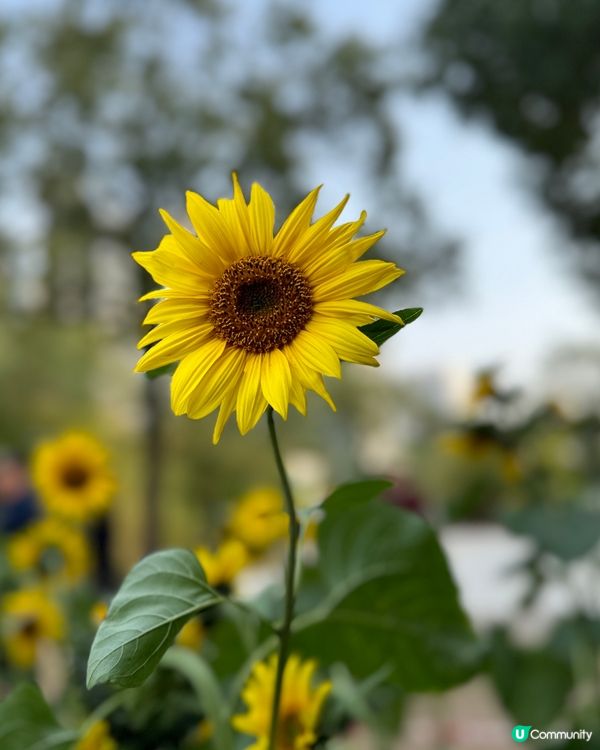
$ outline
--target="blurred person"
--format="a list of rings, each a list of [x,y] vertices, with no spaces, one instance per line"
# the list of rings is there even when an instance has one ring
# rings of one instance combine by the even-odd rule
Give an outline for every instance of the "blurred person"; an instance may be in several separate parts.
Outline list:
[[[16,452],[0,449],[0,534],[10,534],[20,530],[26,526],[40,514],[35,494],[29,480],[26,464]]]

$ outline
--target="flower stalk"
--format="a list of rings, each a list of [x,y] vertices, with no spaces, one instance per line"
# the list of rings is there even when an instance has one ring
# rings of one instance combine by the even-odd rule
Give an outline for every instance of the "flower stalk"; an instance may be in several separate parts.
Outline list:
[[[267,416],[270,439],[278,472],[282,486],[286,509],[289,519],[289,542],[285,581],[285,601],[283,621],[278,631],[279,647],[269,737],[269,750],[276,750],[276,745],[280,706],[284,672],[289,654],[289,644],[295,604],[295,578],[297,551],[300,527],[296,513],[291,488],[279,447],[275,426],[273,410],[270,406],[267,410]]]

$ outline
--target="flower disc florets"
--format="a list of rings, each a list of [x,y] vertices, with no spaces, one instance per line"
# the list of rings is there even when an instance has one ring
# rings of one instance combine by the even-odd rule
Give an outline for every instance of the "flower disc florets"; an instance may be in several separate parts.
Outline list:
[[[214,325],[215,333],[231,345],[256,354],[263,354],[290,344],[311,318],[313,308],[311,287],[303,273],[291,264],[278,258],[263,256],[252,256],[240,260],[228,267],[216,283],[211,297],[209,318]]]

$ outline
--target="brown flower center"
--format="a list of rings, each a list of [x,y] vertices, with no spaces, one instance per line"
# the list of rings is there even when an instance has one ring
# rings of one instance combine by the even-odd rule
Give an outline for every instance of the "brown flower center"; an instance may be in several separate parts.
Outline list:
[[[29,639],[34,639],[38,637],[39,631],[39,623],[35,617],[31,616],[26,619],[20,624],[19,631],[21,635]]]
[[[82,466],[75,464],[69,464],[63,469],[62,478],[64,485],[70,489],[79,489],[87,483],[89,476],[88,471]]]
[[[290,263],[277,258],[265,256],[252,256],[241,259],[229,267],[217,281],[213,290],[210,308],[210,319],[215,328],[215,334],[232,345],[252,353],[265,353],[289,344],[299,333],[310,319],[313,311],[312,291],[309,282],[299,269]]]

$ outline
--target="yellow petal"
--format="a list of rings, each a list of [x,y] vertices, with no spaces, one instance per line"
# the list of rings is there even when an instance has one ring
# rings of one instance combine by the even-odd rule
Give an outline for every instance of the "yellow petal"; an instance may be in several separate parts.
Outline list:
[[[287,419],[291,381],[291,374],[287,358],[280,350],[276,349],[262,356],[261,373],[261,385],[263,394],[268,403],[285,419]]]
[[[398,324],[403,325],[402,318],[379,307],[363,301],[357,300],[330,300],[332,301],[320,302],[315,305],[315,313],[332,318],[341,320],[356,325],[364,325],[376,319],[381,319]]]
[[[313,729],[316,728],[317,723],[322,710],[323,704],[330,693],[332,689],[332,683],[328,681],[319,685],[313,693],[306,719],[307,725]]]
[[[162,209],[159,212],[161,216],[171,233],[180,250],[196,269],[212,277],[221,273],[224,267],[222,259],[216,251],[205,244],[200,238],[195,236],[181,225],[166,211]]]
[[[335,404],[324,384],[323,377],[319,374],[315,372],[306,380],[306,387],[313,391],[323,399],[335,413],[337,410]]]
[[[197,296],[203,297],[207,292],[198,292],[195,290],[192,292],[186,292],[168,288],[162,288],[160,289],[151,290],[138,298],[138,302],[148,301],[157,299],[161,300],[174,299],[191,299]]]
[[[305,391],[298,379],[292,377],[290,388],[290,397],[289,395],[290,403],[305,417],[307,412],[306,396]]]
[[[250,254],[250,249],[252,245],[252,236],[248,219],[248,210],[245,204],[241,207],[235,200],[227,199],[220,199],[217,203],[219,211],[229,227],[230,234],[234,239],[237,257],[241,258]]]
[[[275,238],[273,250],[274,254],[281,256],[287,252],[309,227],[312,217],[320,189],[320,185],[308,194],[294,209],[282,225]]]
[[[376,260],[370,260],[353,263],[342,273],[333,277],[321,284],[316,285],[314,289],[314,303],[338,299],[346,299],[371,293],[381,288],[402,275],[404,271],[392,263]]]
[[[353,261],[356,260],[362,256],[366,252],[386,234],[386,230],[382,230],[367,236],[355,239],[348,243],[347,250]]]
[[[309,257],[304,258],[303,266],[306,273],[314,273],[324,265],[329,264],[336,260],[348,263],[352,260],[348,247],[352,239],[362,226],[368,215],[363,211],[358,220],[352,222],[348,222],[329,229],[326,234],[322,237],[318,251],[313,254]]]
[[[250,223],[253,239],[253,249],[255,253],[261,255],[270,254],[273,243],[273,232],[275,217],[275,208],[271,196],[257,183],[253,183],[251,191],[251,198],[249,206],[250,219]]]
[[[184,299],[172,299],[164,300],[152,306],[143,321],[143,325],[151,325],[168,322],[172,320],[183,320],[197,317],[208,314],[208,297],[199,299],[182,298]]]
[[[348,268],[357,258],[363,254],[379,239],[386,233],[382,231],[368,237],[334,246],[332,249],[317,255],[304,265],[305,272],[313,285],[318,285],[338,276]]]
[[[201,382],[190,397],[188,405],[188,416],[193,419],[200,419],[208,415],[222,403],[227,393],[232,392],[237,394],[238,384],[243,372],[247,356],[243,350],[229,347],[212,365],[203,377]]]
[[[312,320],[308,323],[306,329],[313,333],[315,337],[322,338],[330,344],[339,358],[344,360],[367,365],[378,366],[378,362],[372,358],[379,353],[379,347],[369,338],[350,324],[338,321],[334,321],[315,314]]]
[[[197,350],[182,359],[174,373],[171,382],[171,407],[176,415],[187,413],[189,397],[201,383],[207,372],[223,353],[226,343],[223,339],[212,338]]]
[[[362,211],[358,220],[345,223],[331,229],[328,238],[328,244],[333,247],[347,244],[363,225],[367,217],[366,211]]]
[[[182,359],[201,345],[211,334],[214,327],[210,324],[203,324],[183,333],[170,336],[155,345],[142,356],[135,368],[135,372],[144,372],[161,367],[172,362]]]
[[[285,349],[286,353],[290,353],[293,358],[299,360],[305,368],[314,370],[329,376],[339,378],[341,377],[341,369],[339,360],[330,344],[309,332],[307,328],[299,333],[296,337]]]
[[[213,252],[219,256],[220,260],[226,264],[234,261],[238,256],[235,241],[226,222],[218,209],[196,193],[190,191],[186,192],[186,207],[194,228],[198,235]]]
[[[262,394],[261,383],[261,355],[248,355],[245,370],[239,386],[236,405],[236,414],[238,426],[241,434],[244,435],[255,426],[267,407],[267,402]]]
[[[138,350],[148,345],[174,334],[178,334],[196,327],[202,323],[202,317],[197,316],[197,320],[191,319],[177,319],[166,322],[156,326],[150,331],[138,342],[137,346]]]
[[[287,259],[291,262],[303,265],[313,254],[318,252],[325,241],[328,234],[332,226],[343,210],[350,196],[346,195],[342,201],[333,209],[310,226],[298,239],[294,246],[289,248],[287,254]]]
[[[315,392],[326,401],[333,411],[337,411],[335,405],[324,385],[322,376],[315,371],[302,357],[297,356],[295,351],[290,345],[284,349],[284,351],[289,360],[292,373],[292,383],[299,381],[303,388],[307,388]]]
[[[215,446],[218,443],[221,437],[225,425],[235,407],[237,396],[237,389],[231,389],[225,396],[219,410],[213,433],[212,441]]]
[[[239,229],[244,240],[243,247],[240,248],[240,255],[246,255],[252,243],[252,232],[250,226],[250,220],[248,208],[245,198],[238,179],[237,173],[233,172],[232,176],[233,188],[233,199],[230,201],[225,201],[225,212],[232,218],[229,220],[233,221],[232,213],[235,212]],[[219,204],[221,210],[221,204]]]
[[[166,236],[161,242],[158,248],[153,251],[132,253],[132,258],[148,272],[157,283],[191,295],[208,290],[213,281],[212,277],[187,259],[175,246],[175,241],[172,236]]]

